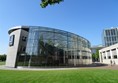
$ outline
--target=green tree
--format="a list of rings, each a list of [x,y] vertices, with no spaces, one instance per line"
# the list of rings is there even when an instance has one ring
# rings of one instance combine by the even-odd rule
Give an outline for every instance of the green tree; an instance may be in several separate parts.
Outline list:
[[[99,49],[97,49],[96,51],[96,55],[95,58],[97,62],[99,59]]]
[[[5,61],[6,59],[6,54],[2,55],[0,55],[0,61]]]
[[[95,61],[95,53],[93,53],[92,56],[92,60]]]
[[[94,52],[92,55],[93,62],[94,61],[98,61],[99,59],[99,49],[97,49],[95,54]]]
[[[41,4],[40,4],[42,8],[45,8],[49,5],[59,4],[61,2],[65,0],[41,0]]]

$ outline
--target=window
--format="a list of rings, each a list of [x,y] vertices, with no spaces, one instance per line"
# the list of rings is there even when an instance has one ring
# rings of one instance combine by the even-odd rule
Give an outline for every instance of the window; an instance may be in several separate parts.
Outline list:
[[[106,35],[108,35],[108,30],[105,31]]]
[[[108,59],[111,59],[111,56],[108,56]]]
[[[20,49],[21,52],[25,52],[26,48],[27,47],[21,46]]]
[[[82,59],[87,59],[87,56],[82,56]]]
[[[116,49],[112,49],[112,51],[116,51]]]
[[[91,59],[90,55],[89,57],[88,55],[88,59]]]
[[[114,35],[112,38],[112,41],[114,41]]]
[[[106,59],[106,56],[104,56],[104,59]]]
[[[113,35],[115,35],[115,30],[113,30]]]
[[[112,45],[112,43],[109,43],[109,45]]]
[[[77,55],[77,59],[80,59],[79,55],[78,57]]]
[[[26,41],[27,37],[23,36],[22,37],[22,41]]]
[[[117,59],[117,55],[114,55],[113,58],[116,59]]]
[[[111,35],[113,35],[113,30],[111,30]]]
[[[74,56],[72,56],[72,59],[74,59]]]
[[[110,50],[107,50],[107,52],[110,52]]]
[[[68,59],[71,59],[71,56],[69,54]]]
[[[116,37],[114,37],[114,41],[116,41]]]
[[[109,41],[111,41],[111,37],[109,37]]]
[[[105,31],[106,35],[106,36],[110,36],[110,31],[108,30]]]
[[[13,46],[14,45],[14,41],[15,35],[11,35],[9,41],[9,46]]]
[[[25,52],[26,48],[27,47],[23,47],[23,51]]]
[[[110,30],[108,30],[108,34],[110,37]]]

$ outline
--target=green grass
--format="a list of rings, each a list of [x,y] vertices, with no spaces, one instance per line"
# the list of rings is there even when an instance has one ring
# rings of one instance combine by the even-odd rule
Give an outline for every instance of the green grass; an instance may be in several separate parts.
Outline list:
[[[0,83],[118,83],[118,70],[111,70],[103,69],[105,70],[101,69],[79,69],[77,70],[59,70],[43,71],[29,71],[13,70],[0,70]]]
[[[5,65],[5,62],[1,62],[0,60],[0,65]]]

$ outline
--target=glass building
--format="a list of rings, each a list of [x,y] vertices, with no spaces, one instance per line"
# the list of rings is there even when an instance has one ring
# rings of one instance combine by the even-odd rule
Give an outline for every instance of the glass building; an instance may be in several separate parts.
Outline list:
[[[9,30],[10,37],[8,57],[9,56],[10,56],[9,52],[10,53],[12,46],[13,48],[15,41],[16,43],[15,39],[19,42],[17,46],[18,46],[17,52],[15,56],[16,56],[14,65],[16,65],[13,67],[22,66],[27,66],[29,67],[34,66],[38,67],[39,66],[73,66],[77,66],[91,64],[92,62],[91,56],[90,43],[88,40],[78,35],[65,31],[62,30],[45,27],[37,26],[20,26],[20,28],[18,27],[13,28]],[[20,35],[19,39],[18,41],[17,38],[14,37],[18,37],[17,35]],[[9,62],[10,57],[7,58],[7,63]],[[18,34],[17,31],[19,30],[22,31]],[[7,65],[9,66],[9,64],[6,64]],[[16,33],[13,32],[16,31]]]

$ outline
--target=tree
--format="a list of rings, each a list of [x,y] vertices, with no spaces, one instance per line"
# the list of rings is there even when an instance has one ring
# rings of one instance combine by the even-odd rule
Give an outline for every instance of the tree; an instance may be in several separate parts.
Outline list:
[[[5,55],[0,55],[0,61],[5,61],[6,59],[6,55],[4,54]]]
[[[95,54],[94,52],[92,55],[93,62],[94,61],[98,61],[99,59],[99,49],[97,49]]]
[[[41,0],[41,4],[40,4],[42,8],[45,8],[49,5],[59,4],[61,2],[65,0]]]
[[[93,52],[92,57],[93,63],[95,60],[95,52],[94,54]]]
[[[97,48],[96,53],[95,59],[98,61],[99,59],[99,48],[98,50]]]

